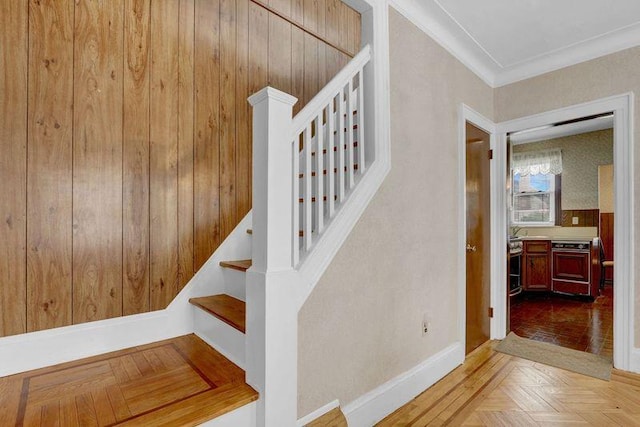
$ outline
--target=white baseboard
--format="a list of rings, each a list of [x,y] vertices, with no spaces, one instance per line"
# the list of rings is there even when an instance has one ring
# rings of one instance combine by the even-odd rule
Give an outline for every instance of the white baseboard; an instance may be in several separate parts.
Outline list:
[[[371,391],[345,406],[343,410],[350,427],[370,427],[403,405],[410,401],[423,391],[431,386],[464,362],[464,346],[459,343],[454,343],[413,368]]]
[[[330,411],[340,406],[339,400],[335,400],[330,402],[307,415],[297,420],[297,427],[303,427],[315,420],[319,418]]]
[[[235,259],[245,258],[251,249],[250,238],[246,233],[246,229],[251,227],[251,213],[249,213],[226,239],[165,310],[115,318],[0,338],[0,377],[92,356],[183,335],[194,331],[193,320],[193,307],[188,303],[189,298],[224,292],[225,287],[222,269],[219,265],[219,261],[230,258]]]
[[[638,373],[640,374],[640,348],[635,347],[637,348],[633,348],[631,356],[630,364],[629,368],[631,372]]]

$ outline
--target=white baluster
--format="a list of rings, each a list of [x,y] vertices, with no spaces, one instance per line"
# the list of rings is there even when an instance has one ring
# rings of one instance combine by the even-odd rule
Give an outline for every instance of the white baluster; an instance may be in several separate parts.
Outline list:
[[[345,122],[344,118],[345,114],[344,93],[344,87],[340,91],[337,105],[338,109],[337,113],[338,123],[337,133],[338,155],[337,176],[338,180],[338,199],[341,204],[344,200],[345,196],[345,155],[344,145],[345,141],[345,134],[344,130]]]
[[[347,177],[349,189],[353,188],[354,184],[354,167],[355,163],[353,147],[353,106],[353,80],[351,77],[348,84],[346,114],[346,128],[347,160]]]
[[[328,105],[327,108],[327,139],[326,137],[327,145],[327,179],[328,193],[328,212],[329,218],[332,218],[335,212],[335,177],[334,173],[335,163],[335,156],[336,154],[334,150],[336,138],[334,134],[335,128],[334,123],[335,125],[335,96]]]
[[[364,175],[365,169],[365,147],[364,128],[365,130],[364,121],[364,92],[363,71],[361,68],[358,74],[357,105],[358,103],[357,112],[357,124],[358,128],[357,133],[358,153],[359,173]]]
[[[292,143],[293,157],[293,178],[292,194],[293,198],[292,203],[293,208],[292,217],[292,261],[294,266],[297,266],[300,256],[300,239],[299,235],[300,219],[301,212],[299,200],[300,190],[300,183],[301,181],[299,177],[300,171],[300,154],[299,150],[300,144],[300,135],[296,134]]]
[[[323,173],[324,169],[323,140],[324,133],[323,118],[323,114],[322,110],[316,120],[316,168],[316,194],[315,217],[316,229],[317,235],[321,234],[324,227],[324,188],[323,183],[324,177]]]
[[[311,124],[310,122],[304,132],[303,147],[304,171],[304,175],[303,180],[304,184],[303,189],[303,198],[304,220],[303,228],[304,236],[304,250],[307,251],[311,248],[312,242],[312,230],[313,220],[312,216],[313,212],[312,205],[312,161],[311,157],[312,151]]]

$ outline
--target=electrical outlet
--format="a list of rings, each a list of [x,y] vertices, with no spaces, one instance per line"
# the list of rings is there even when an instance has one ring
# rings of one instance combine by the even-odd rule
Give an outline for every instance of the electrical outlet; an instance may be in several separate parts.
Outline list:
[[[572,217],[572,225],[578,225],[579,223],[579,217]]]
[[[423,337],[427,335],[431,328],[431,322],[428,313],[424,313],[422,321],[422,335]]]

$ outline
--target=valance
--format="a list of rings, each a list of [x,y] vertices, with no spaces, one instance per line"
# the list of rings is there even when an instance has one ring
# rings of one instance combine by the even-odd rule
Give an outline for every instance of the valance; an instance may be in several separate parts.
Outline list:
[[[512,153],[512,167],[514,174],[518,173],[522,176],[544,174],[558,174],[562,173],[562,156],[560,148],[550,150]]]

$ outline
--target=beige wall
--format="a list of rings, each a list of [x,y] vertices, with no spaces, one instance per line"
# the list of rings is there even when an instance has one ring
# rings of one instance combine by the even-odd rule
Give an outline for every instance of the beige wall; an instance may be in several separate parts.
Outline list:
[[[431,39],[391,8],[390,17],[391,118],[392,170],[379,191],[299,314],[299,415],[303,416],[337,398],[344,405],[411,368],[457,340],[457,294],[456,290],[458,261],[456,250],[458,235],[457,169],[458,105],[463,102],[490,118],[493,112],[493,90]],[[432,319],[431,333],[423,339],[420,326],[425,312],[429,312]]]
[[[562,150],[562,160],[563,166],[562,179],[561,206],[563,210],[598,209],[598,166],[613,163],[613,129],[608,129],[542,141],[512,146],[514,153],[558,148]]]
[[[640,80],[638,72],[640,68],[640,47],[636,47],[520,82],[495,89],[495,121],[502,121],[522,117],[584,102],[632,91],[636,93],[634,112],[634,141],[640,141],[640,107],[638,103],[640,88]],[[634,152],[634,174],[635,178],[634,211],[637,212],[640,207],[640,175],[637,168],[640,163],[640,151],[636,148]],[[640,288],[636,281],[635,298],[635,340],[636,346],[640,345]],[[636,254],[640,248],[640,233],[636,232],[634,248]],[[640,226],[640,216],[635,214],[635,230]],[[639,263],[635,263],[635,275],[640,278]]]
[[[598,167],[599,204],[600,213],[614,213],[614,173],[613,164],[609,164],[607,165],[602,165]]]

